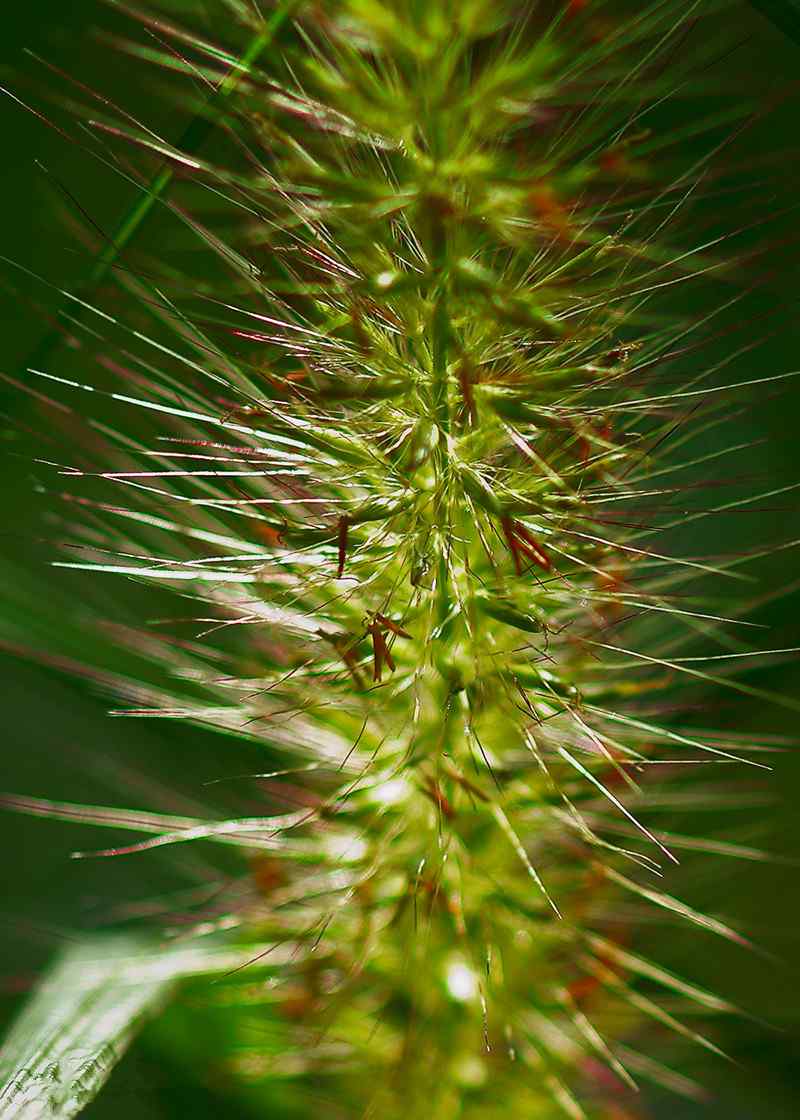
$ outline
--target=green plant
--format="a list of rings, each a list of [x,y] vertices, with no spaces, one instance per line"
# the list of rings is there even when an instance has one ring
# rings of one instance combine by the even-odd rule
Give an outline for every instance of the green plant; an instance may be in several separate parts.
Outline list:
[[[665,772],[658,796],[682,798],[686,774],[708,760],[747,761],[748,739],[699,729],[681,713],[716,688],[772,698],[734,673],[749,650],[721,602],[720,578],[738,576],[744,558],[678,557],[671,542],[706,510],[682,505],[707,464],[734,449],[705,450],[702,440],[729,418],[735,397],[724,372],[735,351],[707,358],[719,322],[738,296],[715,282],[735,271],[734,230],[702,207],[732,189],[713,157],[749,109],[741,102],[659,132],[659,104],[713,89],[707,70],[724,46],[715,35],[685,57],[683,35],[720,6],[693,4],[499,4],[494,0],[279,4],[266,17],[252,4],[218,2],[212,23],[229,13],[225,46],[164,16],[133,12],[149,34],[114,46],[173,75],[195,119],[176,148],[114,104],[72,81],[93,130],[144,155],[113,157],[142,193],[135,209],[97,250],[97,263],[83,292],[67,293],[58,328],[32,367],[36,393],[58,392],[52,431],[70,447],[61,567],[134,577],[138,586],[109,612],[63,603],[57,655],[129,705],[124,714],[186,719],[264,745],[265,811],[241,818],[208,820],[5,796],[10,808],[149,833],[146,839],[95,854],[116,856],[199,839],[243,848],[253,869],[236,904],[192,931],[211,959],[251,961],[223,985],[230,1003],[224,1072],[256,1108],[281,1078],[325,1099],[333,1116],[635,1116],[630,1089],[638,1076],[693,1095],[697,1086],[632,1045],[642,1019],[716,1051],[681,1010],[730,1011],[726,1002],[648,961],[629,942],[641,902],[744,945],[735,928],[680,901],[657,878],[691,838],[663,835],[647,818],[651,771]],[[98,1031],[88,1085],[42,1102],[17,1041],[4,1113],[73,1114],[109,1069],[107,1036]],[[130,1023],[164,992],[160,983],[131,1001]],[[26,603],[8,625],[16,640],[37,612]],[[70,370],[49,360],[69,340]],[[144,237],[135,266],[121,254]]]

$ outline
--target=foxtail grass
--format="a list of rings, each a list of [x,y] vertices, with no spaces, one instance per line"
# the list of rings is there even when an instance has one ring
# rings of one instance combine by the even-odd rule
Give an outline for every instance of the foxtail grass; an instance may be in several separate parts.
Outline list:
[[[714,555],[691,543],[707,517],[755,500],[702,491],[737,449],[718,435],[774,377],[729,376],[729,367],[757,330],[730,322],[760,258],[750,236],[762,219],[738,208],[742,184],[724,158],[752,108],[715,85],[726,4],[373,0],[139,8],[109,0],[117,18],[103,39],[158,104],[176,104],[191,120],[176,142],[75,72],[47,71],[58,93],[44,115],[136,188],[136,203],[110,234],[97,230],[69,195],[66,216],[94,262],[82,287],[66,289],[27,273],[59,315],[21,381],[42,408],[53,562],[63,575],[45,613],[20,582],[6,640],[113,695],[115,715],[195,723],[258,747],[265,760],[246,814],[225,819],[63,803],[52,788],[3,797],[8,808],[114,828],[113,846],[77,855],[134,859],[169,845],[205,842],[237,847],[243,860],[237,887],[180,934],[172,978],[184,975],[184,942],[209,947],[237,970],[205,995],[230,991],[221,1069],[251,1106],[275,1108],[275,1085],[293,1084],[296,1109],[323,1106],[330,1117],[640,1117],[639,1081],[700,1097],[703,1089],[670,1063],[673,1038],[719,1053],[711,1020],[731,1004],[645,957],[638,944],[640,919],[654,913],[694,927],[700,954],[718,938],[749,945],[735,922],[681,902],[670,882],[682,852],[699,846],[760,859],[754,849],[662,831],[658,808],[716,796],[710,775],[761,767],[763,740],[711,729],[703,713],[726,696],[781,701],[747,675],[756,658],[740,592],[754,554]],[[24,1053],[9,1075],[8,1117],[25,1102]],[[72,1115],[92,1093],[63,1092],[47,1115]],[[49,641],[29,639],[49,619]]]

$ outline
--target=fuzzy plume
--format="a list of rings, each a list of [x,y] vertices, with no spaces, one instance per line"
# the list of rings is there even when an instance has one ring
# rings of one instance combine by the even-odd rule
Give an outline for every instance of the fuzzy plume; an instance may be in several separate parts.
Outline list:
[[[748,739],[699,729],[689,714],[715,688],[766,696],[734,672],[749,664],[746,624],[721,608],[723,577],[738,577],[743,559],[676,554],[675,540],[708,511],[687,496],[726,449],[704,451],[703,440],[740,402],[705,347],[732,301],[730,226],[696,202],[725,196],[730,184],[714,159],[744,108],[659,133],[658,105],[671,96],[696,97],[721,46],[687,48],[714,4],[507,4],[492,0],[342,0],[258,6],[215,0],[212,31],[148,9],[107,36],[165,97],[187,99],[195,121],[174,147],[124,109],[64,74],[72,117],[87,123],[90,151],[140,187],[137,209],[103,242],[83,232],[98,261],[87,289],[64,294],[59,329],[25,378],[30,391],[53,400],[50,514],[61,500],[58,566],[92,572],[93,600],[61,603],[62,633],[48,647],[53,663],[88,674],[131,716],[187,719],[263,746],[262,810],[242,818],[206,819],[6,797],[12,808],[144,832],[146,838],[101,852],[116,855],[200,839],[244,848],[253,869],[231,905],[194,935],[235,927],[256,946],[253,965],[274,975],[256,1010],[281,1044],[239,1043],[228,1069],[246,1082],[288,1076],[327,1102],[332,1117],[635,1117],[638,1077],[696,1096],[698,1087],[651,1055],[634,1048],[643,1022],[716,1050],[681,1014],[731,1010],[725,1002],[643,958],[635,945],[637,917],[647,907],[742,944],[736,929],[677,900],[665,879],[687,837],[662,834],[652,812],[687,795],[687,774],[747,758]],[[137,585],[104,602],[116,573]]]

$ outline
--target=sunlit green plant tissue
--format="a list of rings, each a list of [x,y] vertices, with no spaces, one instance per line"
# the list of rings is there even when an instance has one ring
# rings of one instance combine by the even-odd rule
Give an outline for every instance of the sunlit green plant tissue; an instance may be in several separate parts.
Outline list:
[[[109,236],[72,207],[73,230],[96,262],[85,286],[67,291],[27,274],[59,316],[21,380],[47,424],[42,459],[58,585],[59,628],[42,643],[24,636],[35,602],[5,623],[6,640],[94,682],[126,716],[183,719],[229,736],[231,778],[243,738],[263,748],[259,811],[231,820],[158,814],[132,796],[124,809],[69,804],[52,787],[4,795],[6,808],[113,827],[113,847],[83,854],[147,860],[146,850],[187,842],[235,846],[243,877],[215,910],[71,949],[33,995],[0,1058],[0,1117],[73,1116],[93,1097],[145,1015],[163,1011],[165,1031],[191,1034],[169,997],[182,976],[224,1022],[222,1051],[194,1054],[256,1115],[634,1120],[644,1083],[698,1097],[671,1039],[717,1051],[711,1016],[732,1010],[723,999],[654,963],[637,944],[639,917],[652,911],[693,927],[700,955],[719,937],[747,945],[734,924],[681,902],[670,881],[682,849],[701,842],[661,831],[653,809],[709,797],[709,773],[747,770],[757,739],[711,731],[699,710],[721,690],[767,697],[737,672],[752,646],[734,593],[746,559],[699,555],[690,526],[706,514],[696,490],[735,450],[713,436],[749,394],[747,371],[729,364],[747,339],[717,345],[737,296],[735,226],[723,150],[751,107],[713,94],[722,4],[369,0],[260,4],[228,0],[135,9],[112,0],[105,43],[153,94],[194,122],[168,139],[85,76],[45,70],[54,121],[138,188],[137,202]],[[661,107],[684,97],[694,110],[664,129]]]

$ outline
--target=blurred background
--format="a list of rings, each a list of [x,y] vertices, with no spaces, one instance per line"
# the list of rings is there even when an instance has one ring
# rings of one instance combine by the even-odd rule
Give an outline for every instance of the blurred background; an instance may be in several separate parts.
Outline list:
[[[788,1120],[800,1114],[800,1025],[798,979],[800,754],[791,749],[774,756],[772,773],[751,784],[761,803],[733,823],[708,814],[708,829],[776,853],[777,862],[744,862],[688,852],[682,894],[707,910],[730,918],[764,950],[763,956],[705,938],[689,927],[653,925],[646,947],[661,961],[737,1003],[753,1017],[725,1022],[717,1036],[735,1065],[695,1052],[685,1072],[698,1077],[714,1095],[704,1107],[653,1095],[646,1108],[654,1118]],[[0,790],[98,804],[120,804],[191,813],[198,799],[208,805],[207,781],[257,768],[256,749],[202,730],[163,722],[114,720],[107,715],[107,702],[79,679],[1,653],[2,729]],[[97,830],[0,813],[0,1028],[4,1027],[54,951],[80,931],[104,928],[146,912],[149,900],[229,874],[224,858],[187,850],[112,861],[71,861],[70,852],[103,843]],[[791,208],[800,184],[798,169],[800,48],[747,3],[726,6],[720,34],[728,46],[714,71],[734,96],[748,96],[763,112],[734,145],[733,158],[744,166],[764,167],[764,193],[753,197],[752,219],[778,214],[765,230],[767,274],[746,305],[765,341],[736,364],[736,380],[800,369],[798,303],[800,211]],[[8,97],[0,98],[3,169],[0,187],[0,254],[65,286],[82,284],[90,267],[57,217],[55,178],[67,188],[100,226],[111,229],[131,200],[122,185]],[[98,88],[125,90],[126,104],[146,106],[145,117],[173,139],[182,132],[181,110],[149,104],[143,91],[126,88],[125,65],[92,43],[92,27],[113,23],[113,13],[89,0],[5,5],[1,43],[2,84],[27,101],[48,76],[24,48],[56,61],[80,78],[83,59]],[[191,1021],[190,995],[169,1024],[147,1029],[86,1115],[90,1120],[252,1115],[252,1103],[234,1101],[204,1068],[190,1067],[177,1040]],[[47,569],[35,496],[38,417],[30,399],[0,383],[4,430],[0,581],[13,582],[33,572],[43,595],[57,582]],[[717,438],[730,443],[764,441],[738,458],[735,469],[767,490],[800,482],[800,378],[777,393],[765,392]],[[752,618],[771,628],[763,643],[776,648],[800,645],[800,552],[788,549],[760,561]],[[800,537],[799,493],[789,490],[745,515],[701,521],[692,533],[713,536],[714,551],[743,550]],[[40,309],[20,297],[14,266],[2,264],[2,373],[13,376],[26,365],[49,326]],[[736,728],[796,736],[797,716],[757,700],[735,704]],[[759,685],[800,697],[800,662],[789,659],[761,674]],[[71,576],[70,595],[86,593],[85,573]],[[214,792],[215,806],[225,809],[225,791]]]

